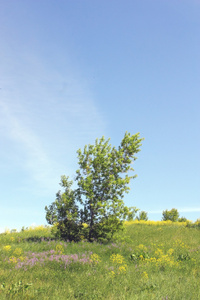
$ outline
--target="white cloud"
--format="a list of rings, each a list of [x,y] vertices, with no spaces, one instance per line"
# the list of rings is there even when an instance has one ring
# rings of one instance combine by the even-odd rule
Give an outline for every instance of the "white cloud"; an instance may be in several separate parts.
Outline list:
[[[200,207],[195,207],[197,208],[193,207],[194,208],[190,207],[191,208],[187,207],[189,208],[181,208],[177,210],[180,212],[200,212]]]
[[[187,207],[185,208],[177,208],[178,212],[182,213],[183,212],[200,212],[200,207]],[[148,214],[162,214],[163,210],[151,210],[153,211],[149,211]],[[169,208],[168,210],[170,210]]]
[[[7,135],[13,142],[18,144],[22,150],[21,154],[22,164],[25,160],[25,166],[22,166],[28,169],[34,179],[42,184],[49,184],[49,180],[47,183],[47,176],[52,167],[52,163],[42,147],[42,144],[38,136],[34,132],[34,131],[27,127],[23,124],[23,120],[21,120],[14,115],[11,108],[2,101],[0,101],[1,112],[6,120],[6,124],[4,124],[4,129]]]
[[[87,143],[93,142],[95,138],[105,134],[105,126],[104,121],[101,115],[98,111],[88,84],[87,80],[74,71],[72,66],[68,65],[66,71],[54,71],[57,67],[50,64],[44,63],[41,57],[33,55],[29,51],[29,55],[17,54],[11,51],[6,60],[1,62],[1,72],[5,74],[2,82],[2,86],[0,102],[0,123],[1,127],[0,134],[6,138],[11,140],[13,144],[20,148],[19,159],[27,171],[27,175],[42,186],[47,189],[58,183],[58,177],[67,172],[72,173],[72,161],[77,149]]]

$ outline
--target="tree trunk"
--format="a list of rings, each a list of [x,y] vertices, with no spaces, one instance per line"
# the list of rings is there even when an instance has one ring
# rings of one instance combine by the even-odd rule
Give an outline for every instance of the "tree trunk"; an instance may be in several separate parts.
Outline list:
[[[89,237],[89,241],[92,242],[93,240],[93,233],[94,219],[94,211],[90,205],[90,216],[91,220],[90,218],[90,224]]]

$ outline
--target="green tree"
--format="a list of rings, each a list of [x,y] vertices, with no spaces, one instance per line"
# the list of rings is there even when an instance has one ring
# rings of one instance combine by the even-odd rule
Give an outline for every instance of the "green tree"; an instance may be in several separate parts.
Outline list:
[[[127,221],[131,221],[135,219],[136,213],[140,210],[138,208],[134,207],[129,207],[129,210],[127,214],[126,219]]]
[[[61,184],[60,182],[61,187],[65,189],[64,193],[62,193],[59,190],[56,195],[56,199],[49,207],[45,206],[46,214],[46,219],[48,223],[52,225],[56,223],[56,228],[55,233],[58,237],[65,238],[71,241],[77,241],[80,239],[80,235],[83,229],[83,227],[80,221],[80,214],[79,209],[77,204],[77,200],[76,191],[71,189],[73,182],[68,180],[70,179],[65,176],[61,176]]]
[[[178,217],[178,222],[187,222],[188,221],[187,218],[183,217],[179,218]]]
[[[141,220],[147,221],[148,219],[147,212],[143,211],[142,211],[138,214],[140,215],[135,218],[140,221]]]
[[[177,222],[179,217],[179,213],[177,209],[173,208],[171,210],[167,210],[163,211],[162,216],[163,214],[163,216],[162,220],[165,221],[169,220],[173,222]]]
[[[130,176],[128,171],[134,171],[131,165],[136,159],[135,154],[140,151],[141,142],[143,139],[139,137],[139,133],[132,135],[126,132],[119,147],[117,149],[109,144],[110,139],[106,141],[104,137],[95,140],[95,145],[86,145],[83,151],[77,150],[79,168],[76,172],[75,180],[78,187],[74,190],[70,189],[72,183],[68,181],[68,177],[62,176],[62,185],[65,189],[64,194],[58,193],[56,201],[48,207],[45,207],[46,211],[46,219],[51,224],[58,223],[58,231],[60,231],[60,225],[65,231],[65,237],[67,237],[71,227],[65,226],[71,222],[74,226],[73,232],[75,232],[77,239],[83,234],[89,241],[98,240],[110,240],[115,232],[123,228],[123,220],[132,213],[130,209],[124,205],[123,198],[125,193],[128,193],[130,180],[136,177],[136,175]]]

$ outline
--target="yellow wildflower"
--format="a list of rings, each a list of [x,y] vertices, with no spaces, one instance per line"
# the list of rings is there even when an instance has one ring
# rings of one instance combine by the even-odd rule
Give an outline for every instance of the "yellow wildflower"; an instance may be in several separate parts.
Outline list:
[[[113,278],[115,276],[115,272],[113,271],[111,271],[110,274]]]
[[[17,263],[17,258],[15,257],[11,257],[9,260],[9,262],[13,263]]]
[[[119,273],[120,274],[125,274],[127,270],[127,265],[122,265],[121,267],[120,265],[118,269]]]
[[[159,248],[157,248],[156,252],[155,250],[155,254],[158,258],[159,257],[163,255],[163,251]]]
[[[118,254],[112,254],[110,257],[110,259],[113,263],[120,264],[124,263],[124,257],[122,255]]]
[[[91,262],[95,264],[99,264],[97,263],[101,262],[101,260],[99,256],[100,255],[93,253],[95,254],[92,254],[90,258],[91,258]]]
[[[23,252],[24,251],[20,248],[16,248],[13,253],[13,255],[17,256],[21,256]]]
[[[171,256],[172,254],[173,256],[174,250],[175,249],[170,248],[167,252],[167,254]]]
[[[138,247],[140,250],[147,251],[147,247],[142,244],[141,243]]]
[[[7,245],[3,247],[3,250],[7,252],[9,252],[11,250],[11,246],[9,245]]]
[[[19,260],[22,261],[26,260],[26,257],[22,256],[21,257],[20,255]]]
[[[141,275],[142,279],[147,280],[148,280],[149,277],[147,272],[144,271]]]
[[[62,245],[61,244],[57,244],[56,247],[56,252],[60,254],[62,254],[64,251],[64,249]]]

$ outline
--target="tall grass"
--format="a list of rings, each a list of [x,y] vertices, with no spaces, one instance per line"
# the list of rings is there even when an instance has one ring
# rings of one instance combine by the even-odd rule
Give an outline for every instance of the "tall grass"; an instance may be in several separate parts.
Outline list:
[[[21,232],[0,234],[0,299],[111,299],[139,299],[174,299],[192,299],[196,300],[200,299],[199,283],[200,279],[200,227],[192,228],[183,223],[143,222],[137,222],[125,223],[125,232],[117,235],[114,242],[106,244],[90,243],[84,241],[77,243],[55,240],[49,227],[30,228]]]

